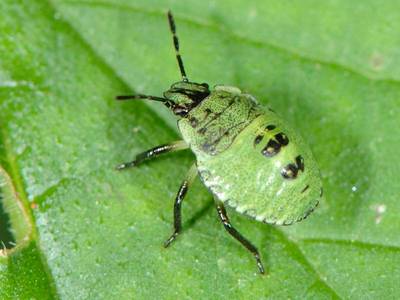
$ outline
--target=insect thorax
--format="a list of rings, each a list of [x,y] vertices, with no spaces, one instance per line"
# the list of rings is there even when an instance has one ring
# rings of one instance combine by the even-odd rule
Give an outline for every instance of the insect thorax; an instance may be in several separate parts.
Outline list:
[[[178,121],[178,125],[184,139],[190,146],[192,150],[198,153],[206,153],[211,155],[215,155],[227,149],[235,139],[237,135],[257,117],[262,113],[262,110],[251,95],[241,93],[239,89],[221,86],[211,91],[210,95],[189,112],[187,116]]]

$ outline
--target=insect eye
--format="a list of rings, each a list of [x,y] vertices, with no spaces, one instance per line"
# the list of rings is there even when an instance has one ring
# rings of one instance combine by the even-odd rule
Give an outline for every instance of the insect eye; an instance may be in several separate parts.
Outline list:
[[[296,166],[293,164],[289,164],[283,168],[281,172],[281,175],[286,179],[293,179],[297,177],[298,170]]]
[[[186,107],[177,105],[173,108],[174,115],[175,114],[183,117],[187,115],[188,111],[188,109]]]

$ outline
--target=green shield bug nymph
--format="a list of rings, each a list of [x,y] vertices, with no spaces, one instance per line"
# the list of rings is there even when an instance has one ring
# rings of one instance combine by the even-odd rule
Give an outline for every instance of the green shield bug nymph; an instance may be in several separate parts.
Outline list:
[[[164,153],[186,149],[192,150],[196,157],[196,163],[191,167],[176,196],[174,207],[174,232],[164,244],[167,248],[181,231],[181,205],[187,191],[198,174],[201,180],[214,197],[219,218],[227,231],[254,255],[260,272],[264,275],[264,269],[257,248],[232,226],[225,210],[226,205],[245,215],[266,223],[280,225],[289,225],[305,218],[313,211],[322,195],[322,186],[318,168],[309,148],[292,128],[274,112],[259,105],[254,97],[241,91],[235,87],[219,85],[210,90],[208,84],[191,82],[187,78],[182,59],[179,52],[179,45],[173,15],[168,11],[168,19],[182,80],[173,84],[161,97],[140,94],[125,96],[118,96],[117,100],[144,99],[162,102],[179,118],[177,122],[183,140],[159,146],[137,155],[133,161],[119,165],[118,170],[136,166],[149,159],[154,158]]]

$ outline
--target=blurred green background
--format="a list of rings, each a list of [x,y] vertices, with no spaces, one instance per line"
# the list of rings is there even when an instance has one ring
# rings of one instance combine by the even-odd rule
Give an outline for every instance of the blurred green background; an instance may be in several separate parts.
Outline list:
[[[400,2],[393,1],[302,0],[210,1],[112,0],[84,1],[2,0],[0,5],[0,186],[2,201],[0,240],[10,249],[16,240],[17,248],[0,251],[0,299],[370,299],[397,299],[400,295],[400,218],[398,171],[399,167],[400,93]],[[165,15],[169,7],[175,15],[182,52],[189,79],[214,85],[222,83],[237,86],[272,107],[300,132],[313,151],[322,171],[325,196],[319,208],[305,221],[289,227],[277,227],[257,222],[229,210],[233,224],[258,247],[269,275],[265,277],[258,275],[252,256],[226,233],[218,220],[211,196],[197,179],[183,205],[184,232],[169,250],[161,246],[171,232],[173,200],[184,175],[195,157],[188,151],[169,155],[130,171],[118,173],[113,170],[114,166],[153,146],[179,139],[174,118],[160,105],[141,102],[119,103],[113,100],[115,95],[136,92],[159,95],[180,78]]]

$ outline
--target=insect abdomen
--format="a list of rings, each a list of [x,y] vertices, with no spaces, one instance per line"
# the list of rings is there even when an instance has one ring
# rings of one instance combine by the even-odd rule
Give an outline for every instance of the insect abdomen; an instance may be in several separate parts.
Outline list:
[[[272,112],[266,111],[250,123],[245,129],[240,132],[228,149],[216,156],[209,158],[198,156],[198,166],[203,183],[221,200],[241,213],[251,216],[260,221],[271,223],[287,225],[302,219],[310,213],[316,205],[320,197],[321,183],[317,166],[310,150],[300,137],[278,116]]]

